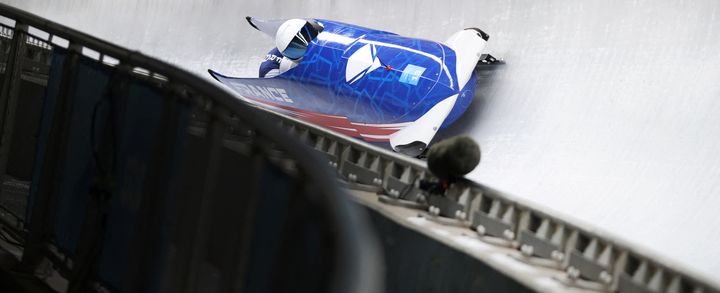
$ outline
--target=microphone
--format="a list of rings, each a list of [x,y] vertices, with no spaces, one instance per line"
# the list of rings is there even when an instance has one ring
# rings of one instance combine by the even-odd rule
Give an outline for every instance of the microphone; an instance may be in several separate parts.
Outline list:
[[[470,172],[479,164],[481,157],[481,153],[479,145],[471,138],[467,136],[458,136],[446,139],[435,144],[430,147],[427,153],[427,165],[430,172],[441,180],[448,180],[453,181],[462,177]]]

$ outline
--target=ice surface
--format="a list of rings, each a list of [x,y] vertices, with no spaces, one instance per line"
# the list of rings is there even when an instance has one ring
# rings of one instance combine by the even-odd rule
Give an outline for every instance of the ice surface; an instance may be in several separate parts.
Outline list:
[[[205,77],[207,67],[235,75],[256,75],[258,61],[272,46],[271,40],[244,23],[246,14],[263,18],[308,17],[327,18],[440,41],[464,27],[478,27],[490,34],[489,51],[508,62],[477,95],[470,112],[448,132],[472,134],[483,146],[483,163],[470,176],[474,179],[597,227],[663,256],[712,279],[720,279],[720,73],[720,1],[666,1],[618,0],[584,1],[563,0],[543,1],[411,1],[339,1],[135,0],[94,1],[90,0],[0,0],[78,29],[180,65]]]

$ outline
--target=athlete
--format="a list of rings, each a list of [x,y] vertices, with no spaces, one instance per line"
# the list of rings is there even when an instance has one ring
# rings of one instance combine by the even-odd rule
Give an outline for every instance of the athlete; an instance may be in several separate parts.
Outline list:
[[[276,33],[275,40],[276,48],[273,48],[265,57],[259,68],[259,76],[262,78],[269,78],[277,76],[285,72],[298,65],[307,49],[308,45],[322,30],[322,26],[314,20],[294,19],[290,19],[281,24]]]

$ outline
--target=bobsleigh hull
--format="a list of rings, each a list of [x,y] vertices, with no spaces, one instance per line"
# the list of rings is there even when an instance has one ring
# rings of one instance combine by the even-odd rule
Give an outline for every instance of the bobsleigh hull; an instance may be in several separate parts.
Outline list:
[[[393,34],[325,20],[318,20],[325,29],[310,43],[302,60],[297,66],[274,78],[244,78],[230,77],[208,70],[213,77],[233,90],[248,102],[293,116],[349,136],[358,137],[371,142],[389,142],[394,150],[416,156],[427,146],[437,130],[452,123],[467,109],[473,98],[475,87],[475,75],[472,70],[458,80],[455,50],[439,42],[407,38]],[[471,68],[477,63],[477,58],[472,61]]]

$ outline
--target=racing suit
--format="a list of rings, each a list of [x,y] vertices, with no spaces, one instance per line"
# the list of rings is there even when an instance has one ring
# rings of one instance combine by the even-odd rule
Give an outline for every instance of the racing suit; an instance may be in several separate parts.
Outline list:
[[[298,65],[299,60],[292,60],[283,56],[277,48],[273,48],[270,52],[267,53],[260,66],[259,71],[259,77],[264,78],[271,78],[277,76]]]

